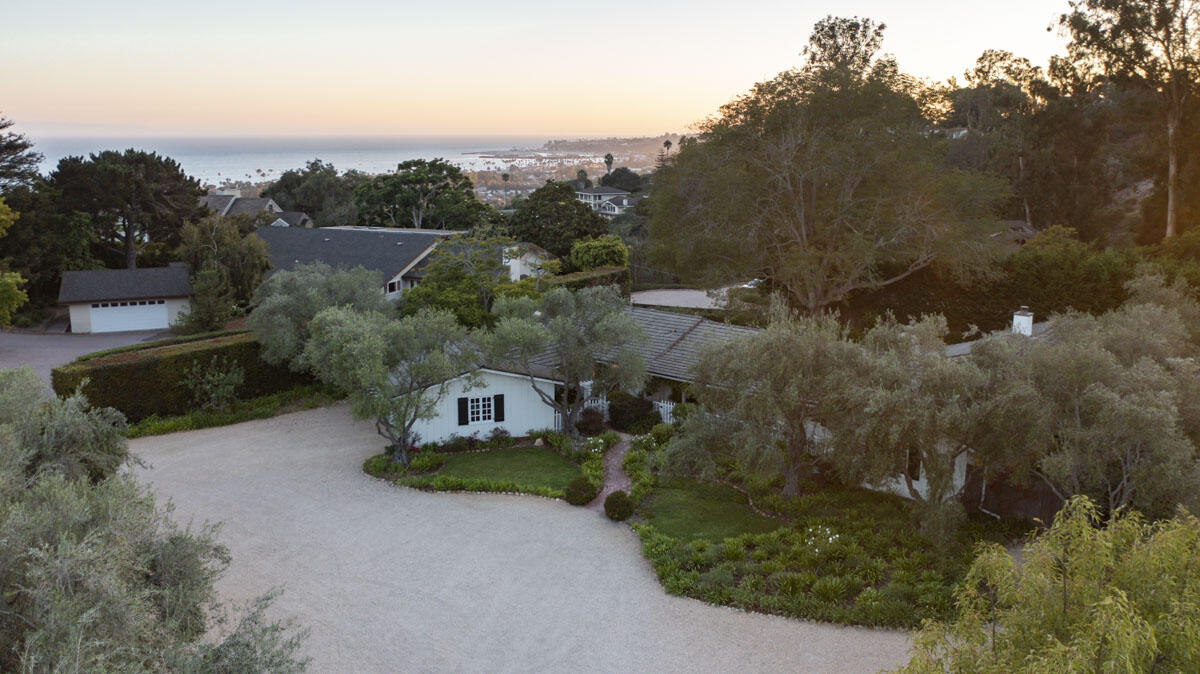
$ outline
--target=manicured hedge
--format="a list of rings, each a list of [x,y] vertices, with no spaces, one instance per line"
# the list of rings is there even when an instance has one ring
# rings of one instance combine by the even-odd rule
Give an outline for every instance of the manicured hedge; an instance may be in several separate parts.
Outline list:
[[[260,358],[260,346],[250,332],[240,332],[197,341],[154,345],[139,349],[126,350],[97,357],[93,355],[52,370],[52,386],[58,395],[71,393],[85,379],[84,393],[93,405],[118,408],[132,423],[153,415],[162,417],[183,415],[193,411],[192,393],[181,383],[192,363],[208,364],[216,355],[244,370],[244,384],[238,394],[239,399],[255,398],[314,383],[311,376],[290,371],[284,366],[269,365]]]
[[[563,286],[571,290],[576,290],[587,287],[613,285],[617,285],[622,295],[628,297],[630,293],[631,286],[629,270],[627,267],[600,267],[595,269],[556,276],[551,278],[552,283]]]

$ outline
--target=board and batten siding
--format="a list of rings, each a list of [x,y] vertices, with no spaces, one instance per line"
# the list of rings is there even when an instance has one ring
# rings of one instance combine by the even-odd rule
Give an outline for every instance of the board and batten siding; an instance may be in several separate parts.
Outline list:
[[[439,400],[435,418],[416,422],[413,430],[418,433],[420,443],[442,442],[455,435],[468,436],[475,434],[480,438],[486,438],[495,428],[503,428],[514,436],[524,436],[533,430],[553,428],[555,411],[544,403],[533,389],[528,376],[492,370],[480,370],[479,375],[480,385],[465,391],[465,376],[450,380],[446,395]],[[471,422],[469,418],[470,400],[489,398],[493,420]],[[538,388],[553,397],[554,385],[550,380],[538,379]],[[467,423],[462,424],[460,399],[465,399],[468,408]],[[502,405],[503,421],[495,418]]]

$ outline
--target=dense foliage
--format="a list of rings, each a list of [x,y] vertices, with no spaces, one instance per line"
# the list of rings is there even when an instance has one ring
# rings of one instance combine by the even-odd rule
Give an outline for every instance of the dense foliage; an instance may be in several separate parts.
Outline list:
[[[244,372],[244,383],[239,390],[239,398],[250,398],[274,393],[313,382],[310,377],[264,361],[261,356],[261,347],[251,334],[239,333],[180,343],[141,345],[137,348],[77,361],[52,370],[53,389],[61,395],[68,395],[81,386],[84,394],[97,405],[116,408],[134,422],[153,415],[171,416],[189,413],[195,409],[193,395],[184,383],[191,368],[210,364],[213,358],[219,358]]]
[[[351,169],[340,175],[332,164],[315,159],[307,164],[305,168],[286,171],[263,191],[263,196],[272,199],[285,211],[303,211],[311,216],[316,227],[341,226],[355,224],[358,218],[354,200],[355,187],[369,179],[367,175]]]
[[[568,258],[575,240],[598,237],[607,234],[607,225],[603,218],[575,198],[575,189],[567,183],[548,182],[545,186],[539,188],[517,204],[508,224],[508,232],[518,241],[538,245],[559,258]]]
[[[902,672],[1067,672],[1072,671],[1179,672],[1200,670],[1196,636],[1200,631],[1200,578],[1195,571],[1200,560],[1200,521],[1185,512],[1154,524],[1135,513],[1123,512],[1102,525],[1097,507],[1084,497],[1073,499],[1055,518],[1052,526],[1025,545],[1017,562],[1005,549],[995,545],[983,546],[955,594],[958,613],[952,620],[926,623],[915,639],[913,659]]]
[[[291,672],[304,670],[306,662],[296,656],[303,634],[288,623],[273,621],[265,615],[274,595],[259,597],[239,617],[217,601],[214,585],[230,562],[228,551],[215,540],[216,526],[181,529],[156,504],[150,491],[119,470],[127,458],[123,416],[113,409],[92,407],[81,395],[46,400],[44,384],[30,369],[0,371],[0,515],[0,667],[6,671],[258,671]]]
[[[488,207],[476,200],[472,183],[459,167],[442,159],[425,160],[415,159],[400,163],[395,173],[373,176],[354,187],[354,198],[360,224],[371,226],[405,227],[460,230],[471,230],[482,222]]]

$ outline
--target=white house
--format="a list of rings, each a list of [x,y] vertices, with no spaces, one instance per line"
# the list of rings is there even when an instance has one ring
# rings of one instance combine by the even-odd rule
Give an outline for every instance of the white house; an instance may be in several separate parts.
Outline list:
[[[509,272],[509,280],[515,282],[528,277],[538,277],[544,273],[540,265],[553,258],[552,254],[537,245],[529,243],[517,243],[505,252],[505,257]]]
[[[629,192],[615,188],[604,186],[599,186],[590,188],[578,189],[575,192],[577,200],[588,205],[593,211],[600,212],[603,204],[608,201],[617,197],[628,196]]]
[[[467,375],[450,380],[448,391],[438,402],[437,415],[431,419],[417,422],[414,428],[421,442],[443,442],[455,435],[485,438],[497,428],[502,428],[513,436],[527,436],[530,431],[554,427],[555,411],[541,399],[533,388],[534,384],[549,396],[554,397],[555,382],[536,376],[532,384],[529,375],[487,368],[478,371],[479,386],[466,389]]]
[[[187,269],[182,264],[159,268],[113,269],[63,272],[58,301],[69,309],[71,331],[75,333],[92,333],[155,330],[166,330],[178,320],[179,315],[188,308],[191,291]]]

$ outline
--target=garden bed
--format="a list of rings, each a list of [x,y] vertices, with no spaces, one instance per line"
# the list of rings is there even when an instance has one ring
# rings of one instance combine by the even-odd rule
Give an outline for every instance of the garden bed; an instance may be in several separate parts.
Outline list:
[[[381,455],[368,460],[363,469],[370,474],[392,480],[399,485],[439,491],[518,492],[554,498],[562,498],[567,485],[573,479],[584,474],[578,465],[547,447],[520,446],[450,454],[423,451],[414,456],[408,471],[389,466],[387,455]]]
[[[809,485],[812,493],[786,502],[788,517],[777,519],[760,516],[749,507],[745,494],[727,486],[684,480],[665,480],[648,495],[638,510],[643,522],[633,525],[642,541],[643,551],[668,593],[696,598],[710,603],[803,619],[873,626],[913,628],[926,618],[944,619],[951,614],[953,588],[964,575],[975,540],[1004,540],[1011,530],[980,521],[965,526],[958,540],[936,546],[919,534],[909,504],[899,497],[832,485]]]

